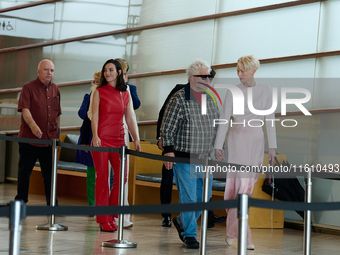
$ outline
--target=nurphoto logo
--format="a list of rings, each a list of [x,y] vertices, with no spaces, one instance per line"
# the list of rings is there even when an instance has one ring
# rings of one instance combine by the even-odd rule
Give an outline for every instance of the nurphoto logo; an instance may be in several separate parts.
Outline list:
[[[253,104],[253,98],[252,87],[247,88],[248,92],[248,97],[245,99],[242,90],[236,86],[228,84],[216,84],[214,88],[224,88],[229,89],[232,95],[233,99],[233,115],[244,115],[244,110],[245,100],[247,101],[248,107],[251,113],[262,116],[267,115],[274,113],[277,108],[278,104],[278,88],[274,87],[272,89],[272,104],[269,109],[261,110],[255,108]],[[311,99],[311,95],[310,91],[304,88],[295,88],[281,87],[281,115],[286,117],[287,109],[287,105],[291,104],[296,106],[303,114],[307,116],[311,116],[311,113],[305,108],[303,104],[307,103]],[[219,119],[214,119],[213,126],[230,123],[232,125],[241,125],[239,124],[246,125],[245,119],[242,123],[233,122],[233,120]],[[260,119],[252,119],[247,121],[248,127],[260,127],[264,125],[264,121]],[[292,119],[283,119],[280,124],[284,127],[294,127],[298,124],[296,120]],[[202,115],[206,115],[207,111],[206,94],[202,94],[201,111]],[[287,98],[289,93],[301,94],[305,96],[302,98]],[[216,90],[210,86],[205,84],[201,84],[207,87],[214,92],[222,105],[220,97]],[[212,94],[206,89],[201,89],[204,91],[212,98],[216,105],[216,101]],[[266,121],[271,122],[273,127],[275,122],[279,122],[279,119],[266,119]],[[288,125],[291,121],[294,125]]]

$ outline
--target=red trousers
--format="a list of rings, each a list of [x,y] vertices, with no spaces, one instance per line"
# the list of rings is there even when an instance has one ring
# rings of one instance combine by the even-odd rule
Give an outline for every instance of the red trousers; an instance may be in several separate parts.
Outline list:
[[[120,160],[119,153],[97,152],[91,152],[92,155],[96,173],[95,196],[95,205],[99,206],[118,205],[119,197],[119,191],[120,169]],[[114,222],[114,217],[119,217],[116,215],[99,215],[95,217],[98,224],[99,223]],[[114,180],[113,185],[111,191],[109,189],[110,184],[109,183],[110,180],[109,175],[111,171],[108,164],[109,160],[113,170]],[[111,143],[109,144],[101,139],[102,147],[118,147],[122,144],[117,144],[117,140],[115,144]],[[126,180],[126,174],[125,176],[125,182]]]

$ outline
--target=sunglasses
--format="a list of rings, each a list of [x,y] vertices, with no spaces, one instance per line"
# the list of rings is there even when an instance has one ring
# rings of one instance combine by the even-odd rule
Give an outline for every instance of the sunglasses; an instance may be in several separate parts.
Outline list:
[[[195,77],[199,77],[203,80],[206,80],[208,77],[210,81],[214,78],[210,75],[192,75]]]

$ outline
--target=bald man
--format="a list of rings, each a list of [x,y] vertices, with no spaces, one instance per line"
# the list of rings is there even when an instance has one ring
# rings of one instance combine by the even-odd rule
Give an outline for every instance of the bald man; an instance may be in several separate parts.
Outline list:
[[[17,112],[21,112],[21,124],[18,137],[45,140],[51,140],[55,138],[59,138],[59,131],[61,110],[60,103],[60,93],[58,87],[52,81],[54,74],[54,65],[52,61],[45,59],[39,63],[37,71],[38,75],[36,79],[26,83],[23,87],[20,95]],[[26,204],[28,201],[28,194],[30,177],[36,161],[39,159],[42,174],[44,182],[45,193],[47,205],[50,205],[51,187],[52,157],[52,147],[48,145],[23,143],[19,143],[19,152],[18,183],[16,200],[23,200]]]

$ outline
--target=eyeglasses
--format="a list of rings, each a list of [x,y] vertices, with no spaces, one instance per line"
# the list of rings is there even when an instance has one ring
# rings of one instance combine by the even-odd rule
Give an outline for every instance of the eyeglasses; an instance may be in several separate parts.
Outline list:
[[[199,77],[203,80],[206,80],[208,77],[210,81],[214,78],[210,75],[192,75],[195,77]]]
[[[99,84],[99,81],[93,81],[90,83],[95,84]]]

